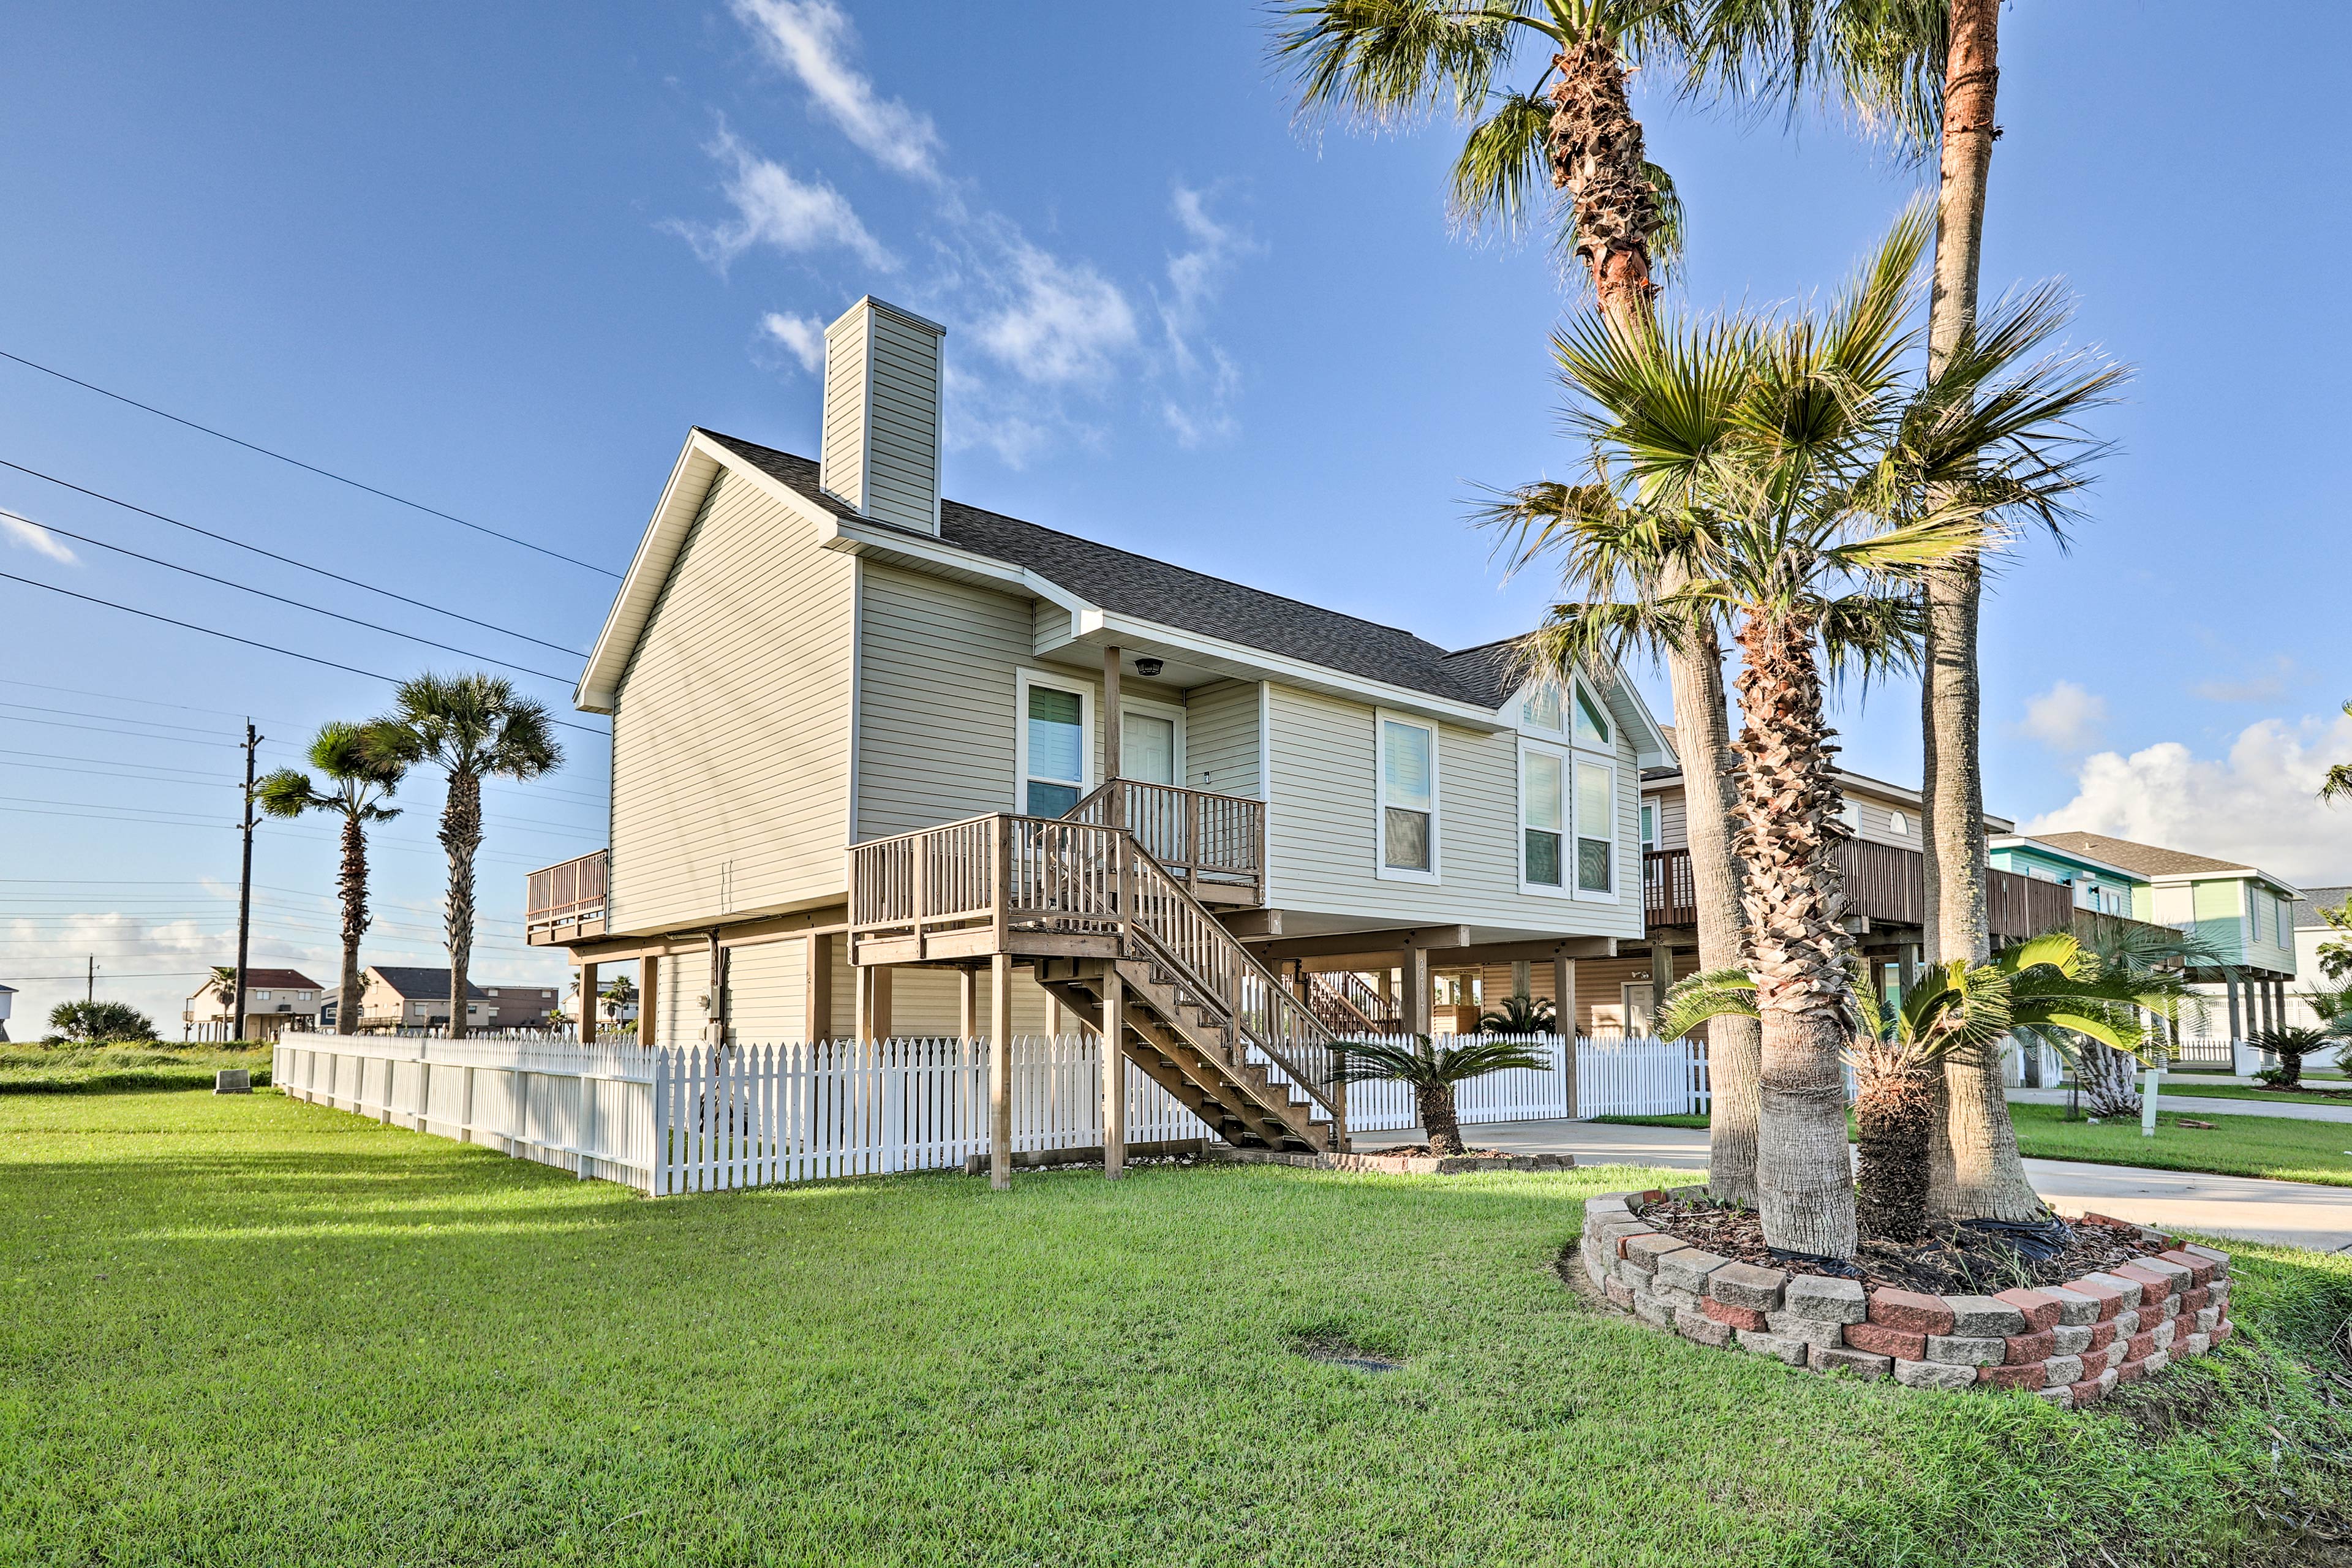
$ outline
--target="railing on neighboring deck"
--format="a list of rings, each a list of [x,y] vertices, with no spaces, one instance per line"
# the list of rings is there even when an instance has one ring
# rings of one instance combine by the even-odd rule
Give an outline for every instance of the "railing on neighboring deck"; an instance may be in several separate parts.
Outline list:
[[[1244,890],[1252,903],[1263,900],[1265,816],[1263,800],[1122,778],[1108,782],[1087,796],[1066,816],[1067,820],[1125,829],[1171,874],[1200,889]]]
[[[557,927],[602,921],[606,914],[609,872],[609,850],[603,849],[529,873],[526,905],[527,941],[544,943]]]
[[[1384,1035],[1402,1031],[1402,1018],[1397,1007],[1355,973],[1343,971],[1307,973],[1308,1005],[1319,1019],[1337,1033]]]
[[[1839,844],[1838,862],[1843,879],[1848,912],[1884,925],[1923,926],[1927,895],[1922,853],[1873,841],[1849,838]],[[2070,928],[2076,914],[2070,887],[1998,869],[1988,871],[1988,922],[1991,936],[2009,942]],[[1688,848],[1645,851],[1643,858],[1645,923],[1653,928],[1696,925],[1696,893]]]

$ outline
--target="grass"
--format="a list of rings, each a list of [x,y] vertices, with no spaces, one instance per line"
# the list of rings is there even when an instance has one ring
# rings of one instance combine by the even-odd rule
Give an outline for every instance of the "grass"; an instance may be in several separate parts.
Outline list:
[[[2158,1129],[2153,1139],[2141,1137],[2138,1119],[2066,1122],[2063,1106],[2013,1103],[2009,1107],[2022,1153],[2033,1157],[2281,1179],[2352,1187],[2352,1124],[2299,1121],[2274,1117],[2191,1114],[2191,1119],[2212,1122],[2211,1131],[2178,1127],[2179,1113],[2163,1110],[2159,1095]]]
[[[151,1043],[47,1047],[37,1044],[0,1045],[0,1094],[82,1093],[166,1089],[211,1089],[219,1068],[247,1068],[257,1087],[268,1084],[272,1051],[266,1046],[236,1049],[215,1045]]]
[[[2240,1247],[2238,1343],[2101,1411],[2068,1415],[2024,1395],[1943,1395],[1791,1373],[1768,1359],[1700,1349],[1582,1306],[1551,1271],[1588,1195],[1643,1179],[1626,1168],[1436,1178],[1351,1177],[1268,1167],[1145,1168],[1117,1185],[1083,1173],[1024,1175],[1008,1195],[961,1175],[910,1176],[661,1201],[284,1099],[156,1094],[0,1100],[0,1562],[45,1563],[1448,1563],[2029,1565],[2311,1562],[2312,1540],[2285,1520],[2347,1501],[2346,1431],[2320,1401],[2328,1335],[2352,1310],[2352,1260]],[[1370,1373],[1305,1359],[1296,1347],[1336,1343],[1402,1360],[1402,1371]]]
[[[1666,1113],[1654,1115],[1601,1115],[1587,1119],[1591,1122],[1608,1124],[1669,1127],[1704,1130],[1711,1125],[1709,1118],[1706,1113]]]
[[[2175,1096],[2236,1099],[2352,1107],[2352,1090],[2339,1089],[2328,1092],[2296,1090],[2274,1090],[2252,1085],[2233,1084],[2200,1085],[2193,1080],[2166,1075],[2159,1089],[2159,1102]]]

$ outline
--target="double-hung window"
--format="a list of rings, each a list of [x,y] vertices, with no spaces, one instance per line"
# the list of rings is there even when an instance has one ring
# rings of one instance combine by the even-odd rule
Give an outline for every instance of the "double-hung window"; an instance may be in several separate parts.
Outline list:
[[[1028,816],[1051,818],[1065,816],[1085,795],[1089,773],[1090,692],[1082,688],[1058,686],[1024,672],[1019,684],[1020,719],[1019,744],[1020,785],[1018,809]]]
[[[1436,732],[1433,726],[1382,713],[1378,719],[1380,876],[1391,879],[1435,880],[1438,875]]]
[[[1590,899],[1613,899],[1617,892],[1616,768],[1613,723],[1605,705],[1580,679],[1559,686],[1539,686],[1529,691],[1520,705],[1521,889],[1526,892]],[[1654,804],[1644,804],[1640,818],[1643,847],[1653,846],[1657,833]]]
[[[1615,891],[1614,839],[1614,767],[1610,763],[1579,756],[1575,761],[1576,888],[1579,894],[1612,895]]]
[[[1537,889],[1560,889],[1563,886],[1568,805],[1567,782],[1568,760],[1553,751],[1528,746],[1522,749],[1523,881]]]

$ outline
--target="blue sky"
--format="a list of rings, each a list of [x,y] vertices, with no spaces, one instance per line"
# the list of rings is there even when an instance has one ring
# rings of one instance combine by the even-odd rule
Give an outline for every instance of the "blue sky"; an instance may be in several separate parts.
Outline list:
[[[811,450],[819,388],[803,361],[809,331],[868,289],[949,324],[950,495],[1468,645],[1525,627],[1542,584],[1502,584],[1463,516],[1478,487],[1573,471],[1557,432],[1545,338],[1571,303],[1549,253],[1457,238],[1442,211],[1449,127],[1371,135],[1297,128],[1255,7],[718,2],[545,12],[250,5],[20,8],[0,79],[0,348],[588,562],[624,565],[688,424]],[[2102,429],[2121,444],[2070,554],[2032,542],[2009,566],[1985,620],[1989,796],[1992,809],[2241,856],[2314,883],[2352,880],[2352,816],[2309,803],[2317,768],[2352,752],[2332,634],[2346,574],[2344,395],[2324,369],[2352,348],[2333,284],[2347,132],[2326,113],[2352,14],[2304,4],[2288,49],[2255,34],[2221,48],[2187,5],[2081,2],[2008,12],[1987,287],[2063,275],[2083,297],[2078,335],[2138,368]],[[1,581],[0,980],[19,977],[18,1035],[96,952],[113,993],[175,1022],[184,973],[228,955],[236,725],[253,712],[278,764],[321,720],[374,711],[386,686]],[[339,585],[0,468],[0,509],[558,677],[517,676],[571,718],[571,765],[545,784],[493,791],[480,973],[546,984],[562,970],[518,942],[522,870],[603,843],[604,742],[563,704],[575,659],[522,637],[584,649],[613,581],[315,478],[0,361],[0,458],[506,628],[492,632]],[[1679,303],[1770,302],[1833,282],[1905,201],[1918,177],[1830,123],[1747,125],[1637,92],[1653,153],[1681,183],[1692,238]],[[0,521],[0,570],[392,676],[464,660]],[[265,829],[256,860],[266,907],[256,954],[331,979],[332,845],[325,823]],[[438,784],[418,780],[383,840],[379,958],[436,962]],[[1890,687],[1841,715],[1853,766],[1906,779],[1918,756],[1912,691]]]

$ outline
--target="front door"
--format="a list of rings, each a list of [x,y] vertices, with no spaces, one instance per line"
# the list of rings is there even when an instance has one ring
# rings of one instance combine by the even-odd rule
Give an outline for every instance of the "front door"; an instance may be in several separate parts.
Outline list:
[[[1171,785],[1176,784],[1176,726],[1173,719],[1129,710],[1122,713],[1120,771],[1122,776],[1147,783]]]

